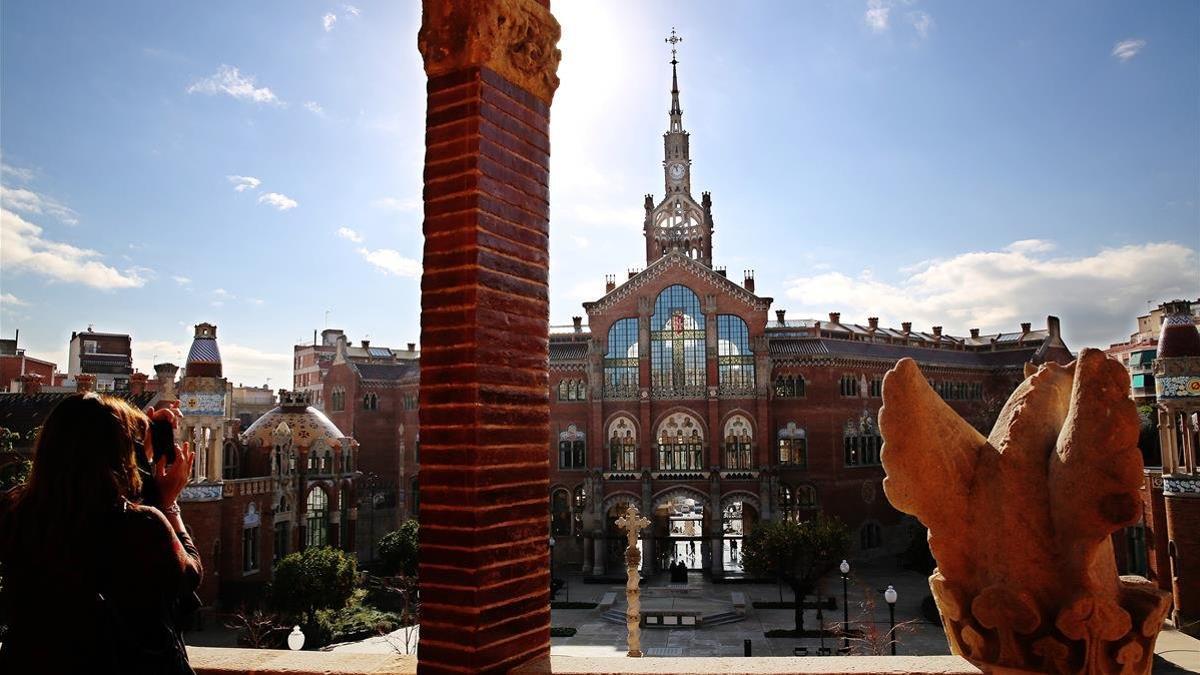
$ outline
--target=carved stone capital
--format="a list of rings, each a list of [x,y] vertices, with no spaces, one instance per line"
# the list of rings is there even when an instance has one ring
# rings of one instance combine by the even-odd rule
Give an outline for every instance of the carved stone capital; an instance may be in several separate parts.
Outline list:
[[[549,105],[559,84],[556,72],[562,54],[556,46],[561,34],[560,26],[547,7],[535,0],[423,0],[422,26],[418,35],[418,47],[423,57],[427,75],[431,78],[461,69],[476,67],[489,68]]]

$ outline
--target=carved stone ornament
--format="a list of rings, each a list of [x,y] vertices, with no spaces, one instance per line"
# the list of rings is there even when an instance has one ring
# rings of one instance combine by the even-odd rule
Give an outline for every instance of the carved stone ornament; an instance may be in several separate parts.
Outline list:
[[[1085,349],[1072,365],[1026,366],[1026,376],[1005,405],[987,439],[957,415],[935,392],[912,359],[903,359],[885,376],[880,421],[886,496],[897,509],[916,516],[928,527],[930,549],[938,564],[929,582],[942,617],[951,650],[991,672],[1006,670],[1070,673],[1150,673],[1156,639],[1168,608],[1169,596],[1141,577],[1118,577],[1110,534],[1139,520],[1143,468],[1138,443],[1139,418],[1129,394],[1129,377],[1124,367],[1096,349]]]
[[[476,67],[489,68],[514,84],[528,91],[549,105],[559,84],[556,72],[562,54],[556,46],[561,34],[560,26],[547,8],[535,0],[423,0],[422,26],[418,35],[418,48],[424,59],[426,73],[430,78],[458,70]]]

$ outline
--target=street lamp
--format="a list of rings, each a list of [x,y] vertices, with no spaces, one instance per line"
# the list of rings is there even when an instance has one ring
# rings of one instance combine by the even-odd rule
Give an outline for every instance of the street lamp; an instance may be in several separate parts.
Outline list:
[[[848,575],[850,570],[850,566],[847,560],[843,560],[839,567],[841,574],[843,585],[843,613],[844,617],[843,624],[843,647],[848,649],[848,605],[847,601],[848,593]]]
[[[892,585],[889,585],[884,593],[884,597],[889,606],[890,620],[890,625],[889,636],[891,644],[891,654],[896,656],[896,641],[894,632],[895,624],[895,604],[898,598],[898,594]]]
[[[554,553],[556,541],[552,534],[549,538],[550,558],[550,564],[551,578],[550,582],[551,586],[551,597],[553,600],[554,590],[554,586],[555,576],[554,572],[555,566],[555,557]]]

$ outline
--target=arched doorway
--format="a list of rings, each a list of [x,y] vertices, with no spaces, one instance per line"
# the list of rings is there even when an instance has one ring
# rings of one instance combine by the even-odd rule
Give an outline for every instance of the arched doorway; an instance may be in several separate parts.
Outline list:
[[[618,572],[624,570],[624,551],[627,545],[627,536],[624,530],[617,525],[616,521],[625,515],[626,511],[630,505],[638,505],[639,500],[631,494],[618,494],[609,497],[604,503],[605,532],[606,536],[605,543],[606,548],[605,555],[607,563],[618,563]],[[643,539],[639,538],[637,544],[639,553],[644,553]],[[643,554],[639,564],[639,571],[645,568],[646,561]]]
[[[708,503],[703,494],[691,488],[681,487],[660,494],[653,502],[653,527],[659,553],[659,562],[661,569],[680,561],[690,570],[703,570],[708,556],[708,543],[705,538]]]
[[[744,539],[753,528],[759,517],[759,505],[757,497],[749,493],[736,492],[725,496],[722,500],[721,509],[721,568],[727,573],[744,573],[740,556]]]

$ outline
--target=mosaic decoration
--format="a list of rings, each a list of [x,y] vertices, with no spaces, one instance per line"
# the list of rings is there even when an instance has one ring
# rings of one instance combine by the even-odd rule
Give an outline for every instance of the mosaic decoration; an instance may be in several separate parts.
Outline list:
[[[225,395],[218,393],[180,393],[180,412],[186,416],[211,416],[220,417],[225,415]]]
[[[205,485],[192,485],[186,486],[180,495],[179,502],[200,502],[217,501],[221,499],[223,494],[223,489],[221,484],[209,484]]]
[[[1200,496],[1200,479],[1181,478],[1173,477],[1163,477],[1163,490],[1164,494],[1188,494]]]
[[[1157,398],[1169,398],[1200,397],[1200,377],[1190,376],[1157,376],[1155,380]]]
[[[311,447],[318,439],[322,439],[331,447],[340,448],[344,435],[324,414],[312,407],[301,410],[293,410],[285,413],[281,408],[276,408],[259,418],[242,434],[241,439],[244,444],[254,447],[268,446],[273,444],[273,435],[282,422],[291,431],[293,439],[298,447]]]

